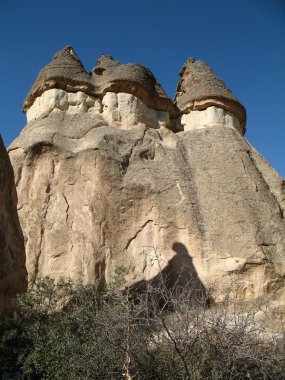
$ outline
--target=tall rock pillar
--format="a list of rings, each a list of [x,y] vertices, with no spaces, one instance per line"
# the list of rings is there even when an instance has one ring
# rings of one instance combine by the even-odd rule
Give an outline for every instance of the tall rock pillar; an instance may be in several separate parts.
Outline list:
[[[284,182],[273,169],[250,145],[244,138],[246,114],[244,108],[227,87],[204,62],[190,58],[182,68],[175,98],[175,102],[181,112],[181,124],[184,131],[178,133],[180,138],[176,148],[183,152],[189,168],[195,196],[196,218],[199,222],[201,234],[202,249],[199,255],[195,257],[194,262],[199,273],[206,282],[229,283],[235,278],[240,277],[239,290],[241,297],[256,298],[270,293],[277,303],[283,303],[285,260],[284,188]]]

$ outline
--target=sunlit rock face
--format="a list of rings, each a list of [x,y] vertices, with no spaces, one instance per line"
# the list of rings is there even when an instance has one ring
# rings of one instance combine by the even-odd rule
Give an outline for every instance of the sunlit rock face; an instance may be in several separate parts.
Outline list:
[[[254,150],[242,136],[245,129],[245,111],[241,104],[215,78],[219,93],[207,92],[203,80],[207,81],[213,76],[204,66],[191,61],[183,71],[175,102],[173,105],[150,73],[138,65],[122,66],[108,57],[104,56],[91,74],[72,81],[54,71],[46,78],[43,74],[36,83],[25,104],[29,123],[8,149],[14,169],[18,195],[18,211],[25,240],[28,273],[40,277],[48,275],[58,280],[63,277],[86,283],[98,281],[103,285],[111,280],[116,267],[123,266],[128,269],[127,281],[131,284],[144,283],[155,278],[162,271],[167,273],[174,282],[180,272],[184,281],[193,281],[204,289],[216,283],[224,289],[235,279],[242,278],[239,293],[240,298],[253,299],[268,295],[278,308],[284,304],[284,259],[285,237],[284,208],[284,182],[265,160]],[[204,90],[191,95],[191,82],[198,69],[200,83]],[[78,66],[78,59],[70,58],[65,50],[64,59],[82,75],[83,66]],[[194,63],[194,75],[190,74]]]
[[[24,241],[17,213],[17,199],[14,180],[13,170],[6,150],[0,135],[0,311],[8,311],[12,306],[11,300],[16,294],[26,290],[26,273],[25,262]]]
[[[169,113],[165,111],[158,111],[148,107],[139,99],[132,94],[107,92],[107,94],[102,98],[103,110],[103,116],[109,123],[113,123],[124,128],[131,128],[137,124],[141,123],[151,128],[157,128],[164,127],[169,128],[171,125]]]
[[[189,131],[202,128],[219,125],[224,125],[222,126],[233,128],[242,133],[242,128],[239,121],[237,117],[229,112],[225,111],[223,108],[219,108],[214,106],[210,106],[204,110],[196,111],[191,111],[186,114],[182,114],[180,122],[182,127],[184,131]]]
[[[63,90],[59,89],[51,89],[44,92],[41,96],[37,97],[31,107],[28,109],[26,114],[28,122],[35,120],[44,115],[48,115],[52,112],[62,111],[70,114],[83,113],[90,111],[100,113],[102,107],[100,99],[97,99],[84,93],[84,92],[79,91],[75,93],[69,93]]]
[[[15,171],[19,201],[18,206],[20,219],[25,238],[28,272],[40,277],[48,275],[58,280],[61,276],[92,283],[98,279],[108,283],[116,266],[130,267],[129,282],[145,281],[153,278],[163,269],[179,273],[182,265],[193,268],[189,278],[196,273],[205,286],[228,281],[242,273],[241,295],[249,298],[263,295],[270,289],[274,289],[274,297],[278,298],[283,289],[284,261],[283,257],[285,232],[281,201],[276,192],[281,190],[282,179],[275,178],[276,196],[267,181],[257,155],[236,130],[219,125],[175,133],[166,128],[154,129],[141,125],[125,130],[109,125],[99,114],[91,118],[89,114],[59,116],[55,113],[27,125],[20,136],[10,148],[10,155]],[[172,249],[177,242],[184,247],[182,255]],[[275,175],[272,169],[267,167],[267,175]]]
[[[96,115],[99,114],[109,123],[124,128],[132,127],[140,123],[152,128],[158,128],[161,126],[170,127],[170,119],[168,111],[159,111],[152,109],[147,106],[138,98],[132,94],[108,92],[103,96],[102,100],[99,98],[95,98],[80,91],[75,93],[69,93],[60,89],[51,89],[44,92],[40,97],[36,98],[32,106],[27,111],[27,121],[30,122],[50,113],[63,112],[69,115],[87,113]]]

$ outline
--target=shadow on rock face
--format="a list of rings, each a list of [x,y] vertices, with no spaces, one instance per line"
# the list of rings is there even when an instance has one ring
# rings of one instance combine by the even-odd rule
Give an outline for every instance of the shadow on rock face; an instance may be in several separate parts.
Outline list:
[[[187,304],[192,305],[209,306],[210,300],[207,290],[200,279],[193,263],[193,260],[184,244],[176,242],[172,245],[172,249],[176,252],[174,256],[168,263],[165,268],[160,271],[155,277],[147,281],[146,280],[138,282],[131,287],[132,291],[140,293],[148,292],[152,293],[155,292],[158,298],[163,297],[166,291],[168,296],[177,299],[183,295],[187,298]]]
[[[172,247],[176,254],[169,262],[169,276],[171,280],[170,285],[171,286],[185,287],[186,286],[190,288],[193,293],[193,297],[197,299],[200,302],[207,299],[207,292],[205,287],[200,279],[193,263],[193,260],[184,244],[177,242],[175,242]]]

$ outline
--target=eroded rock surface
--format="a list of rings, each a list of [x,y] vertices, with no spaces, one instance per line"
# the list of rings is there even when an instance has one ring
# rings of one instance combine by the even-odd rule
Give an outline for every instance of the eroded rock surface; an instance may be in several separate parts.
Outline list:
[[[20,137],[10,148],[10,155],[14,166],[19,197],[19,213],[26,240],[27,262],[27,271],[41,277],[47,275],[58,279],[62,276],[90,283],[101,277],[103,282],[108,279],[116,266],[125,266],[131,268],[130,281],[147,280],[155,276],[160,267],[164,269],[177,253],[172,249],[175,243],[183,244],[203,284],[213,283],[235,273],[244,273],[241,292],[248,297],[257,297],[273,289],[276,296],[283,291],[285,228],[283,214],[280,203],[260,170],[258,161],[249,145],[236,130],[219,125],[176,134],[162,127],[159,131],[138,125],[131,130],[122,130],[108,125],[98,116],[92,121],[88,115],[64,116],[60,121],[57,114],[28,125],[23,131]]]
[[[4,311],[10,308],[11,304],[11,299],[19,292],[25,291],[26,287],[26,272],[25,265],[24,242],[22,233],[17,214],[17,201],[13,170],[6,150],[0,135],[0,311]]]
[[[242,298],[252,299],[269,294],[279,307],[284,301],[284,259],[285,237],[284,208],[284,181],[243,137],[245,118],[244,107],[214,78],[214,87],[220,90],[207,93],[204,85],[203,96],[197,97],[197,93],[186,95],[191,91],[191,76],[188,69],[182,72],[183,80],[176,98],[177,105],[182,104],[176,117],[169,107],[157,107],[164,95],[158,90],[150,91],[145,83],[124,71],[121,78],[118,63],[109,57],[102,57],[91,75],[90,84],[94,75],[106,77],[93,93],[83,89],[68,91],[68,87],[50,87],[35,98],[27,111],[29,122],[8,150],[14,169],[19,200],[18,209],[25,240],[28,273],[41,277],[47,275],[57,279],[63,277],[86,283],[100,280],[102,284],[109,282],[116,267],[123,266],[129,269],[128,282],[133,283],[150,280],[163,270],[168,270],[175,279],[183,266],[185,279],[198,279],[204,287],[217,283],[227,285],[236,277],[242,277],[239,293]],[[201,86],[211,78],[208,74],[200,77]]]

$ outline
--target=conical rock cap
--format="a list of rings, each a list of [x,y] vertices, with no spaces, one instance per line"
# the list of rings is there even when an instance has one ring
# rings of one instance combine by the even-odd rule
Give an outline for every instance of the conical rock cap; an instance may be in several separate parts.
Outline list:
[[[83,65],[77,56],[73,48],[69,45],[56,53],[53,58],[52,61],[42,68],[38,76],[26,98],[24,104],[23,109],[24,113],[33,103],[36,97],[40,96],[45,91],[49,89],[56,88],[66,90],[71,92],[82,91],[92,94],[92,86],[90,82],[90,75],[85,70]]]
[[[130,93],[141,99],[144,103],[152,108],[159,110],[167,111],[171,114],[176,114],[175,106],[165,92],[160,84],[156,80],[151,71],[142,65],[132,63],[122,64],[118,61],[114,60],[110,55],[102,55],[97,61],[97,65],[93,68],[91,80],[96,89],[96,93],[102,96],[107,92],[123,92]]]
[[[246,117],[246,111],[240,102],[226,86],[224,82],[217,77],[216,75],[206,63],[200,60],[196,60],[193,58],[189,58],[184,65],[179,75],[181,78],[178,84],[174,102],[181,111],[185,112],[192,109],[204,109],[212,105],[216,105],[233,113],[239,120],[242,126],[245,127]]]
[[[150,70],[138,64],[122,64],[111,57],[107,55],[102,55],[97,61],[98,63],[93,70],[91,74],[87,73],[84,67],[71,46],[67,46],[55,54],[51,62],[42,68],[36,80],[28,94],[24,102],[23,111],[26,112],[32,105],[36,97],[40,96],[45,91],[54,88],[61,89],[70,92],[82,91],[92,96],[102,98],[108,92],[124,92],[132,94],[141,99],[145,104],[154,109],[158,110],[167,111],[174,116],[177,114],[176,107],[171,100],[166,94]]]

